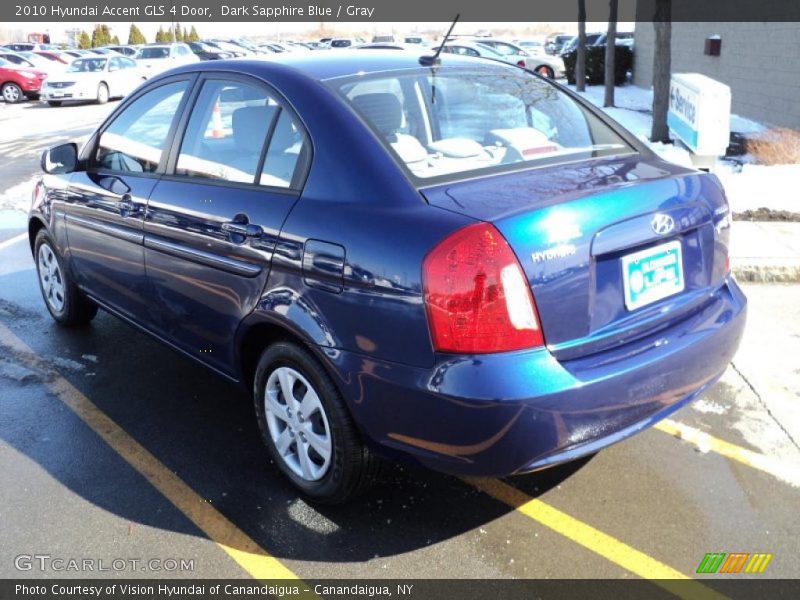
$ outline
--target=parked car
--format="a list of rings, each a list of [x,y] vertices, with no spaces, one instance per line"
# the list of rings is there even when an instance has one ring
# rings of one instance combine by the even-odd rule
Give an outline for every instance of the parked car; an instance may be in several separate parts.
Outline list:
[[[351,49],[368,50],[370,49],[375,50],[403,50],[415,52],[419,54],[421,50],[420,44],[408,44],[396,42],[378,42],[376,43],[372,43],[358,44],[354,46],[351,46]]]
[[[87,57],[75,59],[63,74],[47,78],[42,90],[42,99],[52,106],[61,106],[64,101],[92,101],[102,104],[115,97],[124,97],[145,80],[145,74],[135,60],[120,55],[107,57]]]
[[[574,36],[570,41],[564,44],[559,53],[562,57],[577,49],[579,36]],[[599,40],[607,34],[600,32],[594,33],[586,33],[586,46],[589,47],[597,44]]]
[[[49,60],[36,53],[27,51],[17,52],[6,49],[0,50],[0,57],[18,68],[23,68],[45,72],[47,75],[64,70],[64,65]]]
[[[136,54],[135,59],[139,65],[143,67],[147,72],[149,76],[171,68],[177,66],[197,62],[200,60],[192,51],[188,44],[182,43],[174,43],[170,44],[155,44],[142,47]]]
[[[0,57],[0,94],[5,102],[9,104],[19,103],[27,99],[38,99],[42,85],[48,75],[45,72],[28,68],[21,68]]]
[[[131,58],[135,57],[135,56],[138,51],[140,46],[126,45],[110,45],[105,47],[107,49],[118,53]]]
[[[563,76],[564,72],[564,67],[563,60],[559,57],[551,57],[543,53],[530,53],[523,48],[510,42],[493,38],[474,38],[472,41],[478,44],[490,47],[498,53],[502,55],[505,60],[537,72],[543,76],[551,78],[559,78]]]
[[[666,162],[577,94],[510,64],[447,55],[427,66],[416,54],[388,51],[287,54],[279,59],[186,65],[150,80],[120,104],[78,152],[76,143],[53,147],[41,158],[46,174],[35,186],[28,230],[45,307],[60,325],[84,325],[102,307],[253,393],[256,418],[272,461],[309,499],[340,503],[365,487],[375,475],[378,456],[409,460],[450,473],[491,476],[525,473],[584,456],[629,437],[689,403],[723,375],[744,331],[746,299],[729,273],[730,208],[715,176]],[[139,377],[133,356],[127,370],[114,377]]]
[[[393,35],[374,35],[372,38],[372,43],[391,43],[396,41]]]
[[[220,40],[204,40],[204,43],[219,50],[230,54],[235,57],[253,56],[252,52],[245,48],[236,44]]]
[[[207,43],[198,41],[199,42],[189,42],[188,44],[193,53],[201,60],[215,60],[231,58],[234,56],[231,52],[226,52]]]
[[[65,55],[67,55],[73,58],[79,58],[85,56],[90,56],[93,54],[87,50],[77,49],[72,48],[63,51]]]
[[[545,53],[553,55],[560,55],[564,45],[570,41],[571,41],[574,36],[565,34],[555,34],[547,37],[545,44]]]
[[[471,40],[464,38],[459,38],[455,40],[446,42],[442,48],[442,52],[448,54],[454,54],[462,56],[478,57],[489,58],[509,62],[508,57],[504,56],[490,46],[479,44]],[[524,66],[524,62],[521,58],[514,63],[520,66]]]
[[[36,51],[35,54],[40,56],[46,59],[61,65],[67,65],[71,62],[74,57],[60,51]]]
[[[520,47],[530,54],[541,54],[545,53],[545,47],[544,42],[540,39],[517,39],[512,41],[514,44]]]
[[[415,36],[405,36],[402,41],[406,44],[425,45],[425,39],[420,36]]]
[[[88,50],[89,53],[100,56],[121,56],[122,54],[118,52],[107,47],[98,47],[96,48],[92,48]]]
[[[359,43],[356,39],[352,38],[335,38],[330,41],[328,47],[331,49],[341,49],[348,48]]]
[[[42,43],[26,42],[14,42],[13,43],[5,44],[3,47],[17,52],[28,51],[51,50],[55,48],[51,45]]]

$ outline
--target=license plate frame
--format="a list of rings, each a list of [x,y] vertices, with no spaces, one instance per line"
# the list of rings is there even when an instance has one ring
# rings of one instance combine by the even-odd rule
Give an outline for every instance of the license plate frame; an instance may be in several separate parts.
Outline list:
[[[682,258],[682,245],[680,240],[674,240],[647,248],[621,257],[624,299],[626,310],[632,311],[681,292],[685,289],[684,268]]]

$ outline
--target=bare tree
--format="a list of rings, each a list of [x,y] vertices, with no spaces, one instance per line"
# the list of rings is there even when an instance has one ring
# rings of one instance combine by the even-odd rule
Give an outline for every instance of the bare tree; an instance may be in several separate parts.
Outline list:
[[[580,92],[585,91],[586,71],[586,5],[585,0],[578,0],[578,31],[579,29],[575,71],[576,81],[576,90]]]
[[[656,0],[653,21],[655,32],[655,43],[653,69],[653,116],[651,136],[651,141],[658,142],[669,142],[669,131],[667,123],[671,69],[671,0]]]
[[[618,11],[618,0],[610,0],[610,8],[605,51],[604,78],[605,89],[604,100],[604,107],[613,107],[615,99],[615,68],[616,38]]]

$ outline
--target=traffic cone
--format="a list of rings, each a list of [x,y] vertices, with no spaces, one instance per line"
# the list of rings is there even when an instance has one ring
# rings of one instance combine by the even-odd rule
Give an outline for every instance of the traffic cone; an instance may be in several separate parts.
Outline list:
[[[223,138],[226,136],[222,120],[222,116],[219,101],[216,101],[213,109],[212,120],[212,127],[211,138]]]

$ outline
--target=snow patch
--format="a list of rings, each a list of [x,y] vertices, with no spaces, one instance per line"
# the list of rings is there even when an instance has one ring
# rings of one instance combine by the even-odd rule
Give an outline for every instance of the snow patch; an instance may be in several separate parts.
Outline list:
[[[0,210],[13,210],[27,212],[31,206],[31,202],[32,192],[36,182],[40,176],[37,174],[28,180],[13,186],[0,195]]]
[[[692,404],[693,409],[699,412],[707,414],[714,414],[721,415],[727,413],[729,409],[726,407],[714,402],[709,401],[702,397],[701,399]]]
[[[84,365],[74,360],[62,357],[57,357],[50,359],[50,363],[57,367],[68,370],[73,371],[80,371],[84,370]]]

